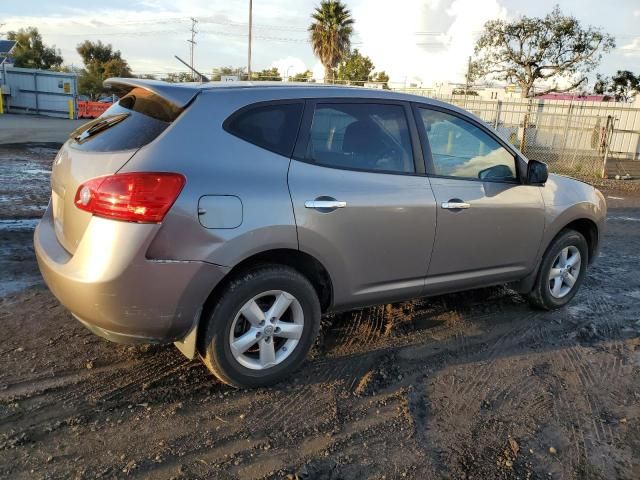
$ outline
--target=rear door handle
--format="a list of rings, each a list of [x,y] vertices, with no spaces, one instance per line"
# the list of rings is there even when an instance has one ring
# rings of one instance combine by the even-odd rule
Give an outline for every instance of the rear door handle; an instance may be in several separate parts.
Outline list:
[[[462,201],[455,200],[455,201],[442,202],[441,207],[444,209],[452,209],[456,210],[461,209],[466,209],[470,208],[470,204]]]
[[[318,209],[331,209],[331,210],[339,208],[344,208],[348,205],[345,201],[331,200],[309,200],[305,201],[305,208]]]

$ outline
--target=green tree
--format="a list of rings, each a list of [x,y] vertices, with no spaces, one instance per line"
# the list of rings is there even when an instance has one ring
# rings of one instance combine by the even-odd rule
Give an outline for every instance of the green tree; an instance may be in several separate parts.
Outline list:
[[[277,68],[271,68],[269,69],[264,69],[258,72],[252,72],[251,77],[251,81],[283,81]]]
[[[55,46],[49,47],[45,45],[37,28],[32,27],[8,32],[7,39],[18,42],[13,50],[12,55],[16,67],[40,69],[47,70],[61,67],[63,60]]]
[[[301,72],[293,76],[289,77],[289,81],[296,82],[307,82],[311,83],[316,81],[313,78],[313,74],[311,70],[306,70],[305,72]]]
[[[593,26],[583,27],[575,17],[563,15],[557,5],[551,12],[542,18],[526,16],[514,21],[492,20],[486,23],[482,34],[476,43],[472,70],[476,76],[493,78],[520,85],[523,98],[531,95],[537,83],[543,82],[552,86],[536,90],[537,94],[568,91],[577,87],[587,81],[587,74],[599,64],[603,54],[615,47],[614,38]],[[561,81],[567,85],[564,89],[557,84]]]
[[[614,97],[616,101],[627,102],[640,92],[640,75],[636,76],[630,71],[626,70],[622,71],[618,70],[616,74],[610,78],[611,79],[598,75],[594,88],[594,92],[600,94],[608,94]]]
[[[171,83],[184,83],[192,81],[192,74],[188,72],[179,72],[175,73],[173,72],[168,74],[161,80]]]
[[[388,90],[389,88],[388,84],[389,80],[389,76],[384,70],[379,72],[375,72],[374,74],[369,76],[369,81],[372,82],[381,83],[383,88]]]
[[[220,81],[222,76],[238,76],[238,80],[247,80],[248,76],[245,68],[243,67],[239,68],[229,66],[223,67],[216,69],[214,69],[213,74],[211,78],[212,81]]]
[[[367,56],[361,54],[358,49],[354,49],[346,54],[338,65],[335,76],[336,80],[352,85],[364,86],[364,82],[368,80],[375,67],[371,59]]]
[[[103,85],[103,78],[91,74],[87,71],[83,69],[80,73],[78,79],[78,92],[83,95],[87,95],[91,100],[95,100],[99,98],[101,94],[105,92],[105,89]]]
[[[84,68],[81,72],[78,81],[78,88],[80,93],[87,95],[94,99],[107,90],[102,86],[105,79],[112,77],[132,77],[132,72],[126,60],[122,59],[120,51],[114,51],[111,44],[104,44],[100,41],[94,42],[87,40],[78,45],[76,49],[83,60]]]
[[[325,69],[325,82],[330,82],[333,70],[350,50],[350,38],[353,31],[353,20],[350,12],[340,0],[322,0],[311,16],[313,21],[308,29],[314,54],[318,57]]]
[[[453,89],[452,94],[453,95],[462,95],[473,96],[477,96],[479,95],[477,91],[470,89],[461,88],[457,89]]]

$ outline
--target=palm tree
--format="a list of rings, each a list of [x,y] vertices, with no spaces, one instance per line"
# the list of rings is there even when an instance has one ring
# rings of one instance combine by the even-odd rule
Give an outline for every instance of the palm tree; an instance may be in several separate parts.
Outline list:
[[[317,7],[312,15],[313,22],[308,28],[314,53],[320,60],[325,69],[325,83],[331,80],[333,70],[350,49],[350,37],[353,31],[354,21],[351,17],[351,13],[340,0],[322,0],[319,7]]]

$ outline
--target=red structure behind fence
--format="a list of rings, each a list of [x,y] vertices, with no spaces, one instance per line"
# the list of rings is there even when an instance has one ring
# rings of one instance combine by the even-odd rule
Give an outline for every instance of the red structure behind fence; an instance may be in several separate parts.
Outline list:
[[[77,101],[78,109],[77,118],[97,118],[112,105],[109,103],[98,102],[84,101]]]

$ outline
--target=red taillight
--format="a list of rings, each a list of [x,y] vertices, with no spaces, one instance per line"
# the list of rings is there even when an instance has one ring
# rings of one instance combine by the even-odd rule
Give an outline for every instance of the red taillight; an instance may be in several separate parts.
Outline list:
[[[125,221],[147,223],[160,223],[177,198],[185,183],[185,178],[182,174],[170,173],[146,173],[126,173],[94,178],[80,185],[75,195],[75,204],[79,209],[84,210],[98,216]]]

